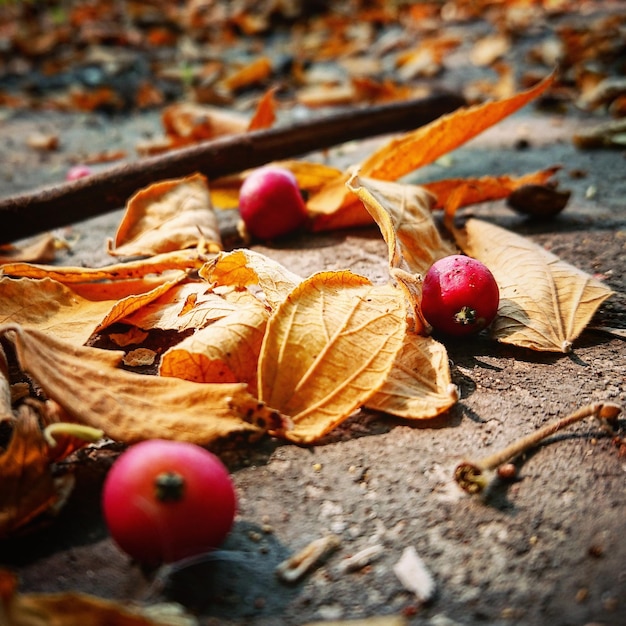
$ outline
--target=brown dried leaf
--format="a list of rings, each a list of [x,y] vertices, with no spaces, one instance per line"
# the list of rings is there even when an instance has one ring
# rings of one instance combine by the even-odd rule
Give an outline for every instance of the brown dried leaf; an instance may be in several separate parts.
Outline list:
[[[430,337],[426,337],[410,333],[406,337],[403,347],[396,359],[387,379],[381,388],[366,403],[366,407],[409,419],[426,419],[434,417],[447,410],[458,401],[458,389],[451,383],[448,355],[444,346]]]
[[[568,352],[574,341],[586,327],[597,309],[613,292],[599,281],[527,239],[495,225],[476,219],[470,219],[463,229],[455,230],[455,236],[460,246],[467,254],[485,263],[493,273],[500,288],[500,308],[491,328],[493,336],[501,342],[541,351]]]
[[[10,244],[0,246],[0,264],[23,262],[37,262],[41,263],[50,262],[55,258],[56,250],[56,242],[53,235],[47,233],[42,235],[26,245],[18,247]]]
[[[101,429],[113,439],[127,443],[153,438],[161,438],[188,441],[204,445],[216,439],[235,432],[260,432],[259,428],[244,420],[236,407],[256,404],[256,399],[248,393],[245,384],[203,384],[177,379],[137,374],[116,368],[124,353],[72,345],[33,329],[27,329],[15,324],[0,326],[1,334],[7,334],[15,344],[20,365],[36,380],[48,397],[54,400],[77,422]]]
[[[13,431],[7,448],[0,456],[0,479],[2,487],[0,491],[0,537],[5,537],[23,526],[53,506],[57,500],[58,495],[56,485],[51,473],[48,455],[48,447],[38,423],[37,415],[28,407],[24,407],[13,423]]]
[[[222,253],[213,260],[207,263],[199,272],[200,276],[215,286],[229,286],[241,289],[253,286],[257,286],[262,290],[266,300],[271,308],[275,308],[302,279],[277,262],[272,260],[264,255],[249,249],[240,249],[227,253]]]
[[[217,250],[221,249],[221,241],[217,219],[212,207],[206,178],[200,174],[194,174],[189,177],[158,182],[139,191],[128,202],[125,214],[118,228],[114,243],[109,246],[109,254],[120,256],[150,256],[161,253],[209,244]]]
[[[159,374],[204,383],[237,382],[246,383],[254,396],[257,392],[257,364],[269,313],[262,303],[250,294],[245,305],[237,307],[227,316],[198,331],[164,353],[161,360]]]
[[[268,323],[259,361],[259,394],[261,400],[292,418],[294,428],[285,434],[288,439],[302,443],[312,443],[344,420],[373,394],[384,381],[402,344],[406,329],[406,309],[403,294],[391,286],[374,286],[365,278],[346,271],[316,273],[296,287],[276,310]]]
[[[198,623],[194,618],[183,612],[179,605],[153,605],[143,607],[120,603],[77,592],[45,593],[18,593],[17,588],[17,577],[12,572],[0,569],[0,614],[6,617],[9,626],[41,626],[45,624],[51,626],[83,626],[87,625],[128,626],[194,626]]]

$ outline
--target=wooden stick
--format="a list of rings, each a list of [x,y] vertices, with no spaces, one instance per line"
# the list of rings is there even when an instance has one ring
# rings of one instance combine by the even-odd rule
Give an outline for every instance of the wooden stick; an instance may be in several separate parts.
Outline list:
[[[47,187],[0,200],[0,243],[10,242],[54,228],[67,225],[120,208],[139,189],[159,180],[184,176],[200,171],[210,179],[235,173],[273,161],[298,156],[360,138],[413,129],[426,124],[464,105],[465,101],[461,96],[451,93],[440,93],[421,99],[351,110],[284,127],[227,136],[163,154],[120,165],[78,180]]]

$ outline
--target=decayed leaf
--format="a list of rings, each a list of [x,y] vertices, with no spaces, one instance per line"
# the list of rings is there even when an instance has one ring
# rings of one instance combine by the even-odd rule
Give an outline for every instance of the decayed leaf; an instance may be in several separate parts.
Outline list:
[[[94,285],[87,291],[85,284],[81,290],[78,285],[68,286],[47,278],[37,279],[22,278],[18,279],[0,278],[0,324],[13,322],[52,334],[76,345],[82,345],[96,332],[120,320],[165,293],[186,276],[184,272],[175,272],[172,280],[166,281],[162,278],[152,281],[133,281],[132,284],[140,293],[127,295],[124,285],[117,283],[108,286],[101,283]],[[145,289],[151,285],[150,291],[141,292],[141,288]],[[121,288],[123,293],[116,291]]]
[[[203,383],[234,382],[246,383],[254,396],[257,392],[257,364],[269,313],[263,304],[250,294],[246,304],[238,306],[231,314],[200,330],[168,350],[162,356],[159,375],[176,377]]]
[[[0,614],[6,619],[9,626],[41,626],[45,624],[49,626],[84,626],[88,624],[114,626],[194,626],[198,623],[195,618],[185,612],[180,605],[168,604],[151,605],[147,607],[142,607],[120,603],[77,592],[47,593],[19,593],[17,589],[17,578],[14,573],[0,569]]]
[[[487,265],[494,275],[500,289],[500,305],[497,316],[491,327],[493,336],[502,342],[541,351],[567,352],[589,322],[597,309],[613,292],[592,276],[565,262],[532,241],[492,224],[476,219],[469,219],[463,230],[455,230],[455,236],[463,251]]]
[[[185,178],[162,181],[149,186],[136,193],[128,202],[125,214],[116,233],[114,244],[110,245],[109,253],[118,256],[149,256],[170,251],[193,247],[207,241],[216,250],[221,249],[221,241],[217,219],[212,207],[206,178],[200,174],[194,174]]]
[[[384,384],[366,403],[367,407],[409,419],[426,419],[434,417],[447,410],[458,401],[458,389],[451,383],[448,355],[444,346],[430,337],[426,337],[412,333],[406,335],[404,344]]]
[[[199,272],[200,276],[216,286],[229,286],[241,289],[257,285],[262,291],[269,306],[275,308],[302,279],[277,262],[272,260],[264,255],[248,249],[239,249],[228,253],[221,253],[213,261],[209,261]]]
[[[38,516],[53,507],[59,498],[61,483],[55,482],[51,472],[48,454],[48,445],[44,438],[35,412],[27,406],[23,406],[13,424],[13,431],[7,448],[0,456],[0,531],[0,537],[4,537],[21,528]]]
[[[379,227],[388,247],[390,272],[404,290],[412,307],[415,327],[415,332],[420,332],[425,326],[418,304],[421,299],[421,279],[435,260],[456,253],[456,248],[449,242],[442,239],[432,217],[431,209],[434,202],[433,196],[421,187],[355,177],[348,182],[349,189],[360,199]]]
[[[258,381],[260,400],[292,418],[293,427],[285,436],[292,441],[310,444],[345,419],[371,396],[384,381],[402,344],[406,329],[406,309],[403,294],[391,286],[374,286],[365,278],[347,271],[318,273],[305,280],[292,291],[270,318],[261,350]]]
[[[27,329],[15,324],[0,326],[0,334],[7,334],[15,344],[20,365],[36,380],[48,397],[56,401],[75,421],[101,429],[112,439],[128,443],[151,438],[161,438],[188,441],[205,444],[234,432],[261,432],[257,426],[243,419],[237,407],[254,405],[258,402],[247,390],[245,384],[217,384],[199,383],[171,378],[144,375],[117,369],[124,353],[71,345],[33,329]]]

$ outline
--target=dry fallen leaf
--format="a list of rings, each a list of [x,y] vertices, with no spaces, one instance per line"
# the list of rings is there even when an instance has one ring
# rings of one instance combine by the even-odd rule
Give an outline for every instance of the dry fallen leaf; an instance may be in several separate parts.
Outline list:
[[[385,380],[402,345],[406,327],[406,309],[403,294],[391,286],[374,286],[367,279],[347,271],[317,273],[300,283],[277,308],[269,320],[259,359],[259,397],[268,405],[292,418],[294,428],[285,434],[290,441],[310,443],[320,438],[369,399]]]
[[[469,219],[463,229],[455,230],[455,236],[463,251],[487,265],[494,275],[500,289],[500,308],[491,328],[493,336],[501,342],[542,351],[568,352],[576,338],[580,335],[602,302],[614,292],[590,275],[562,260],[542,247],[525,238],[492,224],[476,219]]]
[[[249,293],[247,303],[242,302],[228,315],[203,328],[165,352],[162,357],[159,371],[159,375],[176,377],[203,383],[240,382],[247,384],[251,394],[257,395],[257,364],[269,313],[263,304]]]
[[[51,334],[76,345],[82,345],[96,332],[122,319],[166,292],[187,276],[184,272],[174,272],[168,281],[165,276],[153,280],[131,281],[132,287],[137,293],[128,293],[123,280],[108,286],[102,283],[83,285],[65,285],[48,278],[37,279],[25,278],[18,279],[0,278],[0,324],[13,322]]]
[[[349,189],[360,199],[379,227],[388,247],[390,273],[404,290],[413,309],[415,331],[420,332],[425,326],[419,310],[419,303],[421,299],[421,278],[437,259],[456,253],[456,248],[449,242],[443,240],[433,220],[431,209],[434,202],[434,197],[421,187],[357,177],[353,177],[348,183]]]
[[[0,490],[0,537],[5,537],[23,527],[43,513],[52,509],[68,491],[72,484],[72,476],[66,475],[54,480],[50,467],[49,448],[43,436],[36,413],[29,406],[23,405],[17,416],[12,422],[13,430],[8,446],[0,455],[0,478],[2,486]]]
[[[408,419],[428,419],[443,413],[458,401],[458,389],[451,383],[448,354],[444,346],[430,337],[407,333],[404,344],[384,384],[366,403],[367,407]]]
[[[110,438],[127,443],[153,438],[181,440],[204,444],[235,432],[264,432],[253,423],[257,416],[254,412],[246,414],[249,407],[256,407],[258,402],[247,390],[245,384],[217,384],[199,383],[171,378],[143,375],[123,370],[117,367],[125,353],[71,345],[34,329],[23,328],[16,324],[0,326],[0,334],[7,336],[15,345],[20,366],[34,378],[49,398],[56,401],[74,421],[103,430]],[[270,417],[274,418],[273,428],[279,430],[282,423],[279,415],[270,411]],[[259,407],[265,421],[267,416]]]
[[[200,174],[194,174],[185,178],[162,181],[151,185],[139,191],[128,201],[125,214],[118,228],[114,242],[109,245],[109,253],[118,256],[148,256],[197,246],[201,244],[212,246],[215,251],[221,249],[221,240],[216,216],[213,210],[206,178]]]
[[[280,304],[293,288],[300,283],[302,279],[277,262],[264,255],[249,249],[240,249],[227,253],[222,253],[213,260],[208,262],[200,269],[199,274],[202,278],[216,286],[228,286],[243,289],[249,287],[256,287],[260,288],[269,306],[273,308]]]
[[[432,162],[455,149],[521,108],[539,96],[549,88],[555,79],[554,73],[530,89],[507,98],[457,110],[413,131],[394,138],[372,154],[359,165],[360,176],[383,180],[396,180],[409,173]],[[343,185],[350,177],[349,172],[336,179],[332,180],[309,199],[306,206],[315,216],[314,231],[351,225],[361,225],[367,214],[359,210],[358,202]]]
[[[56,242],[53,235],[46,233],[25,245],[19,247],[11,244],[0,245],[0,264],[20,262],[30,262],[45,263],[50,262],[55,258],[56,248]]]

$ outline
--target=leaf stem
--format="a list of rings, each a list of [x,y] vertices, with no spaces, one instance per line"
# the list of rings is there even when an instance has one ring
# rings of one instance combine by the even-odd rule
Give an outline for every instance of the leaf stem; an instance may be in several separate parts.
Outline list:
[[[43,433],[46,441],[50,447],[55,447],[57,444],[55,437],[61,435],[73,436],[88,442],[96,442],[104,436],[104,431],[96,428],[81,424],[66,422],[59,422],[47,425],[44,429]]]
[[[599,419],[608,421],[615,420],[622,410],[621,406],[612,402],[596,402],[582,407],[570,414],[537,430],[519,439],[502,449],[477,461],[463,461],[456,467],[454,475],[456,481],[462,489],[471,494],[482,492],[489,483],[489,478],[484,474],[494,470],[531,448],[537,445],[544,439],[569,426],[588,417],[595,417]]]

